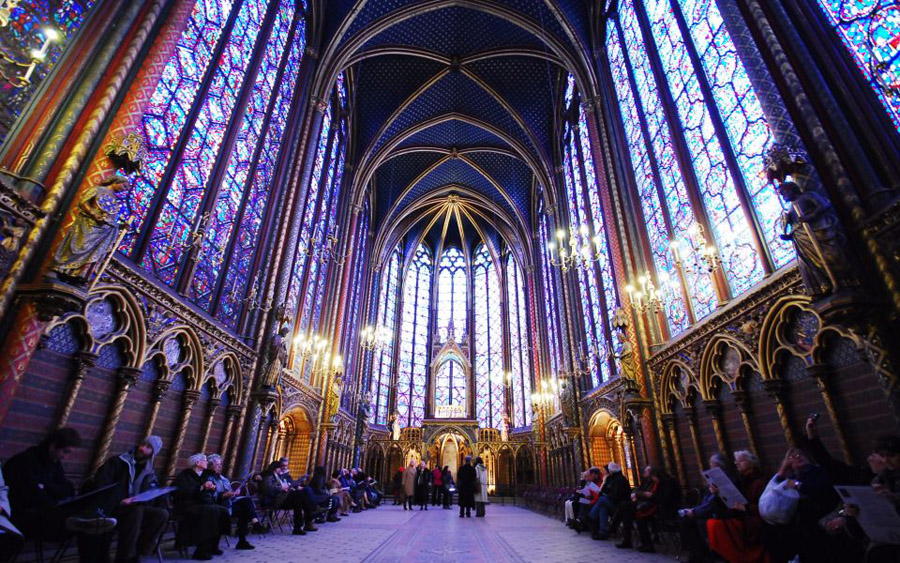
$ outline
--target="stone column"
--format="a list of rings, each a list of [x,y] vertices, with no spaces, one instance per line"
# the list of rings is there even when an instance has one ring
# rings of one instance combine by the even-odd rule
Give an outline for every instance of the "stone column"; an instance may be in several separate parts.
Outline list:
[[[845,463],[852,465],[853,459],[847,438],[844,429],[834,405],[833,399],[831,395],[830,382],[832,372],[828,365],[822,364],[815,364],[807,367],[807,372],[816,381],[836,434],[840,443]]]
[[[741,413],[741,417],[750,446],[751,451],[758,456],[760,451],[758,447],[750,416],[750,411],[749,398],[745,390],[732,390],[732,396]]]
[[[104,461],[107,457],[114,433],[126,401],[128,393],[131,387],[140,376],[141,370],[137,368],[129,367],[120,367],[118,371],[118,388],[116,396],[108,415],[106,423],[102,432],[100,442],[94,455],[90,470],[88,474],[92,476]]]
[[[206,417],[204,423],[203,435],[200,448],[201,453],[206,451],[210,432],[215,413],[221,401],[217,398],[210,398],[207,408]],[[220,444],[220,449],[223,444]]]
[[[719,451],[727,456],[728,454],[728,450],[721,422],[721,413],[722,407],[717,399],[703,401],[704,405],[711,420]]]
[[[230,472],[233,462],[232,450],[237,449],[233,447],[232,440],[235,425],[241,413],[241,409],[239,405],[231,404],[226,407],[226,419],[221,450],[226,469]]]
[[[89,370],[95,366],[99,356],[89,352],[82,351],[75,353],[75,370],[70,379],[70,384],[66,399],[57,421],[56,427],[60,428],[66,425],[70,416],[81,387],[86,376]]]
[[[788,412],[788,407],[785,401],[784,392],[785,383],[782,379],[764,380],[763,385],[768,395],[774,400],[779,420],[782,426],[787,444],[794,447],[796,444]]]
[[[170,450],[164,475],[167,482],[171,482],[175,474],[178,459],[186,433],[187,427],[189,423],[192,410],[200,396],[200,392],[195,390],[185,390],[183,394],[183,412]]]
[[[159,379],[154,384],[151,400],[151,408],[149,417],[143,437],[147,437],[151,435],[153,431],[160,407],[161,402],[171,384],[170,380]]]

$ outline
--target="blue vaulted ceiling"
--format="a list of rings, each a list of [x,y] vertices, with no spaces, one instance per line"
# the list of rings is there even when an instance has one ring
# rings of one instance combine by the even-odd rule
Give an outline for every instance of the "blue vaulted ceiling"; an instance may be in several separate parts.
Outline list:
[[[340,54],[348,60],[340,66],[354,91],[352,112],[355,177],[360,189],[371,189],[375,199],[374,218],[378,232],[397,222],[414,203],[437,193],[447,198],[449,185],[479,193],[511,224],[519,224],[524,231],[531,230],[534,184],[545,184],[553,174],[558,115],[567,71],[562,60],[587,60],[591,3],[575,0],[360,0],[326,1],[323,52]],[[461,156],[441,162],[451,151]]]

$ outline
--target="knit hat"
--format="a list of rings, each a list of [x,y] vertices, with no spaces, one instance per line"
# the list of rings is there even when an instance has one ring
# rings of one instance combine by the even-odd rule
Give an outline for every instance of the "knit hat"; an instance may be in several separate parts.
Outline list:
[[[621,466],[614,462],[612,462],[608,464],[608,469],[610,473],[614,473],[621,472]]]
[[[151,447],[152,451],[151,456],[155,456],[161,450],[162,446],[162,440],[159,436],[151,435],[144,440],[143,443]]]

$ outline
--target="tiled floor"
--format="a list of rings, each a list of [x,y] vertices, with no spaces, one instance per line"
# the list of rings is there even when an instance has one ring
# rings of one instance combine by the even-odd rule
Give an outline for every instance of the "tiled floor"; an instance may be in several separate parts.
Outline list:
[[[302,537],[274,532],[262,538],[249,538],[258,547],[252,552],[238,552],[222,543],[225,555],[213,559],[220,563],[290,563],[308,561],[320,563],[344,562],[405,562],[420,561],[429,563],[532,562],[559,562],[574,563],[605,560],[627,562],[674,561],[672,556],[638,554],[634,551],[616,549],[611,541],[592,541],[587,534],[577,535],[558,521],[522,508],[496,505],[487,506],[487,518],[460,519],[455,507],[451,510],[405,511],[399,506],[386,505],[374,510],[351,515],[338,523],[319,525],[320,531]],[[166,553],[166,561],[188,561],[175,558],[177,553]]]

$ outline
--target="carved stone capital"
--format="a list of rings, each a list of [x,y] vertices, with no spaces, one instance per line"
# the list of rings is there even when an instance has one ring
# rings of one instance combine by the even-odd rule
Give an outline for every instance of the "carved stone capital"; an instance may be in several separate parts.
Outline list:
[[[192,408],[200,398],[200,392],[196,390],[185,390],[183,393],[183,402],[184,408]]]
[[[120,385],[124,388],[130,387],[132,385],[140,378],[142,371],[138,368],[124,366],[119,368],[118,369],[117,374]]]
[[[712,399],[710,400],[704,400],[703,403],[706,410],[709,415],[713,417],[719,417],[722,412],[722,405],[718,400]]]
[[[235,404],[231,404],[227,406],[225,412],[226,418],[238,418],[242,410],[240,406]]]
[[[832,373],[831,368],[826,364],[814,364],[806,367],[806,371],[809,376],[817,380],[821,383],[826,381]]]
[[[732,397],[741,412],[744,413],[748,412],[749,406],[749,397],[747,392],[743,390],[737,389],[731,392]]]
[[[777,379],[772,380],[766,380],[762,382],[766,392],[771,398],[777,402],[783,402],[785,386],[784,381]]]
[[[671,413],[661,415],[661,419],[665,426],[668,431],[674,428],[676,421],[676,416]]]
[[[152,393],[152,397],[153,401],[160,402],[165,395],[171,385],[171,381],[162,379],[156,381],[153,387]]]
[[[74,359],[76,367],[72,377],[73,379],[78,380],[84,379],[88,370],[89,370],[95,366],[99,358],[97,354],[85,351],[79,351],[74,354]]]
[[[24,287],[19,291],[19,300],[33,304],[36,309],[40,320],[48,322],[67,313],[82,311],[88,296],[85,288],[65,283],[55,278],[47,277],[42,282]]]
[[[328,100],[313,96],[310,99],[310,104],[313,109],[318,112],[324,114],[328,107]]]

